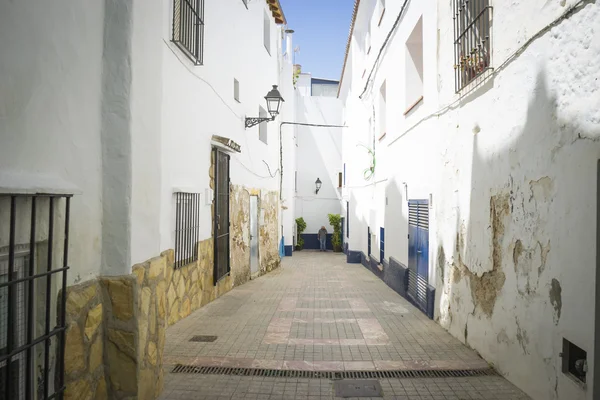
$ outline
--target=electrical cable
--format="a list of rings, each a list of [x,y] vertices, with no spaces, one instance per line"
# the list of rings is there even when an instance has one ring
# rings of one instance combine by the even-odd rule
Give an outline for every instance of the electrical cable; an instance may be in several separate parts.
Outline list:
[[[180,63],[197,79],[203,82],[213,90],[213,91],[222,102],[237,118],[241,119],[243,116],[238,115],[235,111],[225,100],[209,82],[204,79],[200,77],[192,70],[189,67],[180,57],[178,54],[164,38],[163,41],[164,43],[175,56]]]
[[[358,96],[361,100],[366,91],[371,81],[371,78],[375,70],[380,58],[388,43],[391,37],[395,31],[401,20],[405,9],[410,0],[405,0],[397,17],[392,27],[388,33],[379,51],[368,77],[363,92]]]
[[[519,56],[535,41],[561,22],[569,17],[585,4],[595,3],[597,0],[581,0],[572,6],[557,18],[540,30],[529,39],[509,56],[496,68],[489,74],[488,78],[495,76],[508,66],[513,61]],[[388,147],[392,145],[406,134],[424,122],[434,117],[438,117],[453,109],[456,105],[462,101],[464,96],[470,94],[476,87],[464,93],[464,94],[457,99],[436,111],[422,118],[401,134],[388,143]]]
[[[279,167],[280,175],[280,183],[279,188],[280,196],[280,200],[283,200],[283,195],[282,191],[283,183],[283,154],[282,133],[282,129],[284,125],[289,125],[306,126],[315,127],[338,128],[349,128],[345,125],[339,125],[317,124],[308,123],[290,122],[285,121],[280,123],[279,130],[280,157],[280,169]]]

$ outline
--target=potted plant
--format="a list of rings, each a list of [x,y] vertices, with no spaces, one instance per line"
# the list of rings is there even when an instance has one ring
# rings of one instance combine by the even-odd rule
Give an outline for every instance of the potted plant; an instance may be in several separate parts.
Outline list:
[[[342,252],[341,231],[341,216],[338,214],[329,214],[328,216],[330,225],[333,227],[332,244],[334,252]]]
[[[304,230],[305,230],[307,226],[306,223],[302,217],[295,219],[297,226],[297,239],[296,250],[298,251],[303,249],[304,245],[304,240],[301,235]]]

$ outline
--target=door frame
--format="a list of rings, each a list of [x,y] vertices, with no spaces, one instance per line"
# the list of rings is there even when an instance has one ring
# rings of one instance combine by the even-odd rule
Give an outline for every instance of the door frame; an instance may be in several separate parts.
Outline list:
[[[214,234],[213,239],[214,250],[213,257],[213,282],[215,287],[219,281],[230,275],[231,271],[230,260],[231,256],[230,235],[230,205],[231,201],[230,194],[230,155],[216,147],[212,147],[212,152],[214,172],[214,190],[213,225]],[[219,178],[219,156],[225,156],[227,160],[227,178],[225,183],[227,195],[227,203],[226,210],[227,214],[226,227],[227,234],[219,235],[219,203],[218,199],[220,191]],[[218,238],[227,235],[227,244],[226,271],[222,276],[218,276],[219,270]]]

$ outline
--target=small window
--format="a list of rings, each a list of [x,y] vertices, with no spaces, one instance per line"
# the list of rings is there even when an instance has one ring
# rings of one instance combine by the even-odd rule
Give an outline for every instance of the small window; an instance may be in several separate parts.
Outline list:
[[[379,140],[383,140],[386,135],[387,129],[387,120],[386,113],[387,109],[386,98],[386,81],[384,81],[380,88],[379,93]]]
[[[294,188],[295,192],[299,191],[297,189],[298,177],[298,173],[299,172],[295,171],[294,184]]]
[[[345,188],[346,184],[346,163],[344,163],[343,166],[343,185]]]
[[[239,89],[239,82],[238,80],[234,78],[234,99],[239,102],[240,102]]]
[[[577,346],[563,337],[562,366],[562,372],[568,375],[580,383],[586,383],[587,365],[587,352]]]
[[[204,0],[174,0],[173,5],[173,21],[172,40],[192,61],[196,65],[203,65],[203,59],[204,20]]]
[[[453,7],[454,29],[455,34],[454,41],[455,63],[454,62],[455,76],[455,91],[458,92],[490,68],[491,64],[491,11],[490,0],[453,0]]]
[[[259,124],[259,140],[266,144],[268,144],[268,130],[267,123],[263,122]],[[259,107],[259,117],[263,118],[267,116],[267,112],[261,107]]]
[[[405,115],[407,114],[423,101],[423,23],[422,18],[420,18],[408,39],[406,43],[406,65],[405,80],[406,108]]]
[[[271,40],[271,21],[269,16],[267,12],[265,10],[264,17],[264,44],[265,48],[269,54],[270,56],[271,52],[270,50]]]
[[[197,244],[199,240],[199,222],[200,200],[200,194],[194,193],[177,192],[175,195],[176,199],[175,222],[175,262],[174,267],[177,269],[198,260],[198,253]]]
[[[338,188],[342,188],[343,176],[342,172],[339,172],[338,175]]]

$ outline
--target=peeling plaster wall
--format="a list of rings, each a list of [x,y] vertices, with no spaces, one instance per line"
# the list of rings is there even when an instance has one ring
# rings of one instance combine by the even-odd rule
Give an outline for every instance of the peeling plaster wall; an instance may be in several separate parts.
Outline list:
[[[279,248],[279,221],[278,216],[280,207],[279,198],[279,193],[275,191],[261,191],[259,210],[262,215],[259,222],[259,252],[260,268],[261,274],[269,272],[279,267],[280,263]]]
[[[366,252],[366,231],[373,200],[387,197],[387,205],[375,205],[376,220],[385,220],[387,253],[407,264],[407,199],[434,198],[430,215],[430,281],[436,288],[436,319],[455,336],[474,349],[534,399],[592,399],[594,321],[596,210],[596,168],[600,153],[600,107],[594,96],[599,92],[600,6],[592,2],[532,42],[528,47],[503,64],[531,36],[567,10],[575,1],[552,2],[532,1],[494,1],[493,64],[497,72],[459,99],[454,93],[451,3],[412,2],[378,69],[373,89],[387,77],[388,106],[403,110],[402,71],[388,72],[393,67],[405,65],[401,50],[414,22],[423,14],[425,69],[424,104],[413,113],[392,117],[388,138],[379,145],[375,185],[350,191],[352,213],[350,245]],[[374,100],[370,94],[358,100],[365,83],[359,77],[370,64],[359,44],[363,27],[358,27],[352,45],[350,76],[345,76],[341,92],[351,128],[344,145],[344,160],[359,160],[361,152],[351,148],[365,138],[364,130]],[[585,390],[561,372],[562,338],[568,339],[588,352],[588,385]],[[360,180],[360,167],[353,167],[353,185]],[[397,10],[386,10],[386,17],[397,15]],[[374,34],[373,47],[378,50],[379,44]]]

